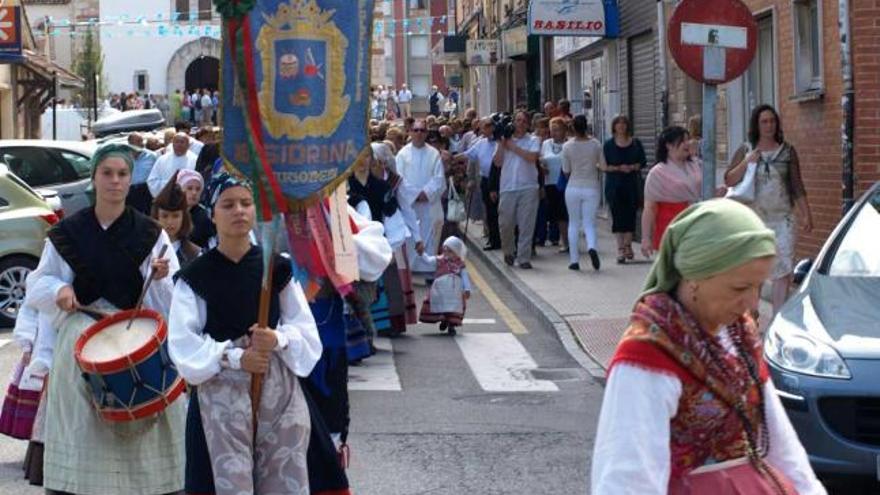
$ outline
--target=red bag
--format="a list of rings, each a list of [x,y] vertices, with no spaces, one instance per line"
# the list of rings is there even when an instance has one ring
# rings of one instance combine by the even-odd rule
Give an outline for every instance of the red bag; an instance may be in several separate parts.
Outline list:
[[[23,358],[15,367],[0,414],[0,433],[4,434],[17,439],[30,440],[41,395],[39,391],[21,390],[19,386],[26,363]]]

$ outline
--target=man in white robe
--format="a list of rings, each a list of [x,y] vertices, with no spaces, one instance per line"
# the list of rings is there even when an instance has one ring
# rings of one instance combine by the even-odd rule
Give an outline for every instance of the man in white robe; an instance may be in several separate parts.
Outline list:
[[[157,197],[161,191],[178,170],[185,169],[194,170],[197,162],[197,155],[189,150],[190,144],[189,137],[184,133],[177,133],[172,140],[172,151],[164,154],[156,161],[147,179],[147,184],[153,198]]]
[[[427,136],[427,126],[423,120],[416,120],[411,128],[411,143],[403,147],[396,157],[397,170],[403,181],[400,191],[404,203],[410,206],[418,218],[421,243],[417,243],[411,238],[408,242],[408,255],[412,263],[412,271],[419,273],[432,273],[430,265],[421,260],[419,255],[426,251],[431,255],[437,254],[439,238],[444,219],[441,198],[446,189],[445,171],[438,151],[425,143]]]

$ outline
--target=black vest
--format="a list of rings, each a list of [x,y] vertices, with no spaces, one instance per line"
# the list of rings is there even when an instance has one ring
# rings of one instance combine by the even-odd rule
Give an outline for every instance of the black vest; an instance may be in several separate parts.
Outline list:
[[[79,302],[87,306],[102,297],[121,310],[135,307],[145,281],[140,271],[140,267],[151,252],[161,233],[161,227],[152,219],[128,207],[120,217],[106,230],[101,227],[94,212],[94,208],[90,207],[79,211],[50,229],[47,235],[55,248],[74,273],[73,289]]]
[[[250,327],[257,322],[263,271],[262,248],[254,245],[243,258],[237,263],[230,260],[215,248],[209,251],[178,272],[177,276],[188,284],[196,294],[206,302],[207,310],[207,320],[203,332],[219,342],[237,339],[247,334]],[[275,255],[274,269],[272,283],[272,294],[269,317],[269,328],[276,328],[280,318],[280,293],[290,282],[292,275],[290,261],[279,255]]]

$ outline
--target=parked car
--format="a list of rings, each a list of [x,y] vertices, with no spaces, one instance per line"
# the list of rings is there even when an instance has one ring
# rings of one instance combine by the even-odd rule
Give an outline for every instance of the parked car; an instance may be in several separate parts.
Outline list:
[[[773,381],[791,420],[817,472],[838,475],[865,475],[877,478],[880,473],[880,338],[880,208],[880,183],[876,183],[859,201],[838,225],[815,260],[803,260],[796,267],[795,282],[801,286],[769,325],[765,343],[765,351]]]
[[[25,281],[27,276],[37,265],[43,249],[46,233],[51,226],[59,221],[59,216],[47,203],[43,197],[14,174],[4,165],[0,164],[0,328],[13,326],[25,294]]]
[[[146,110],[135,110],[123,112],[102,118],[95,122],[92,126],[92,131],[97,139],[112,134],[127,132],[144,131],[151,131],[159,128],[165,126],[165,119],[161,112],[157,109],[150,109]]]
[[[97,146],[95,142],[36,140],[0,140],[0,163],[5,164],[15,174],[33,188],[46,188],[54,190],[60,195],[64,211],[69,215],[89,205],[87,191],[90,181],[90,160]]]

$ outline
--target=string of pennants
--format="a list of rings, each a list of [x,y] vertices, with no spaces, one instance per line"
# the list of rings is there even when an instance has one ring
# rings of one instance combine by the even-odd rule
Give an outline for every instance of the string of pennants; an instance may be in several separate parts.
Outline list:
[[[130,28],[121,33],[108,30],[102,31],[102,36],[109,38],[116,36],[157,36],[161,37],[174,36],[200,36],[219,37],[221,33],[221,24],[198,22],[198,12],[190,12],[188,17],[176,12],[167,18],[160,13],[152,18],[144,16],[111,16],[78,21],[48,18],[45,25],[44,30],[34,31],[34,36],[38,38],[64,36],[85,36],[88,29],[78,29],[100,26],[117,26]],[[373,34],[377,37],[387,37],[433,34],[448,34],[453,27],[447,25],[448,18],[444,15],[400,19],[384,19],[375,21]]]

